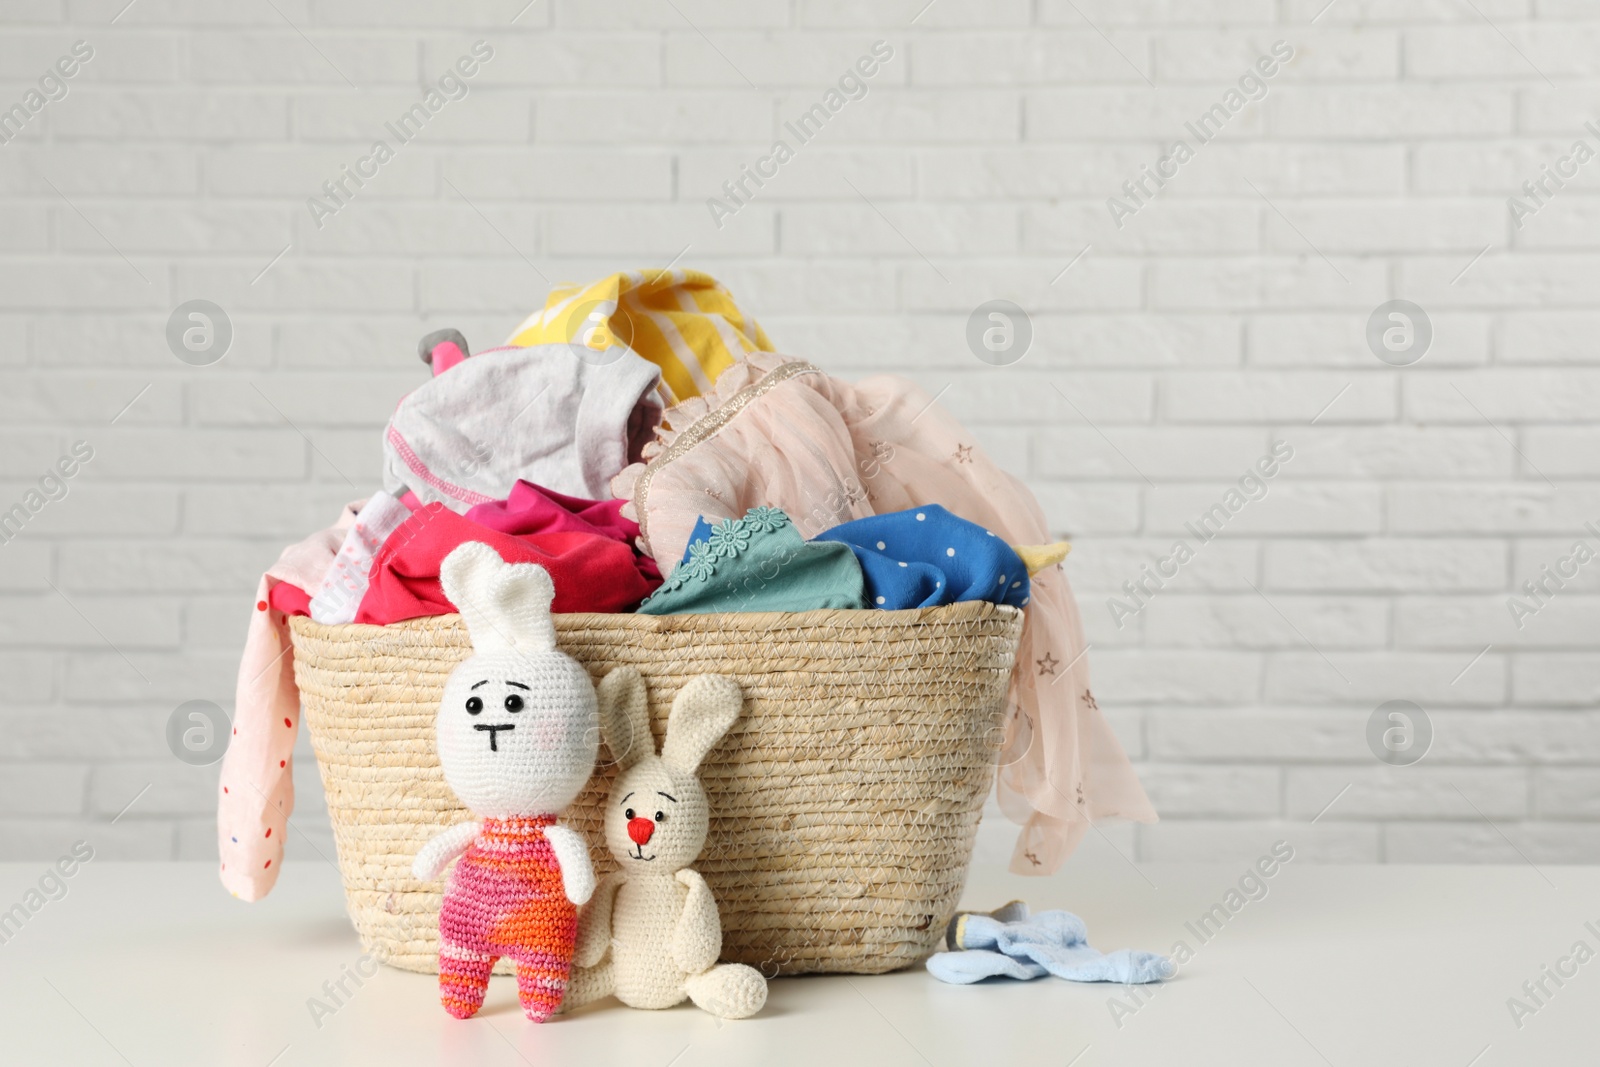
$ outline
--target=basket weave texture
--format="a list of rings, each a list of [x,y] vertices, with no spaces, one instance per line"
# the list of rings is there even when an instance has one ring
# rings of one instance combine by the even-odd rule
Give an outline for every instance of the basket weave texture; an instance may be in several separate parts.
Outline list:
[[[934,950],[960,895],[1000,742],[1004,698],[1022,624],[1020,611],[979,602],[916,610],[693,615],[557,614],[558,645],[599,679],[615,666],[635,665],[646,680],[655,739],[660,743],[673,696],[694,675],[717,672],[737,679],[746,697],[742,716],[700,767],[712,812],[709,840],[696,866],[719,900],[724,935],[722,959],[755,965],[769,976],[817,972],[882,973],[912,964]],[[384,626],[318,624],[303,616],[292,619],[296,677],[325,789],[350,913],[365,947],[398,968],[435,972],[441,883],[419,883],[409,873],[415,852],[438,830],[469,818],[443,778],[434,747],[434,721],[446,678],[472,650],[460,616],[449,615]],[[614,773],[603,745],[596,775],[563,820],[585,835],[600,874],[616,867],[603,845],[602,807]]]

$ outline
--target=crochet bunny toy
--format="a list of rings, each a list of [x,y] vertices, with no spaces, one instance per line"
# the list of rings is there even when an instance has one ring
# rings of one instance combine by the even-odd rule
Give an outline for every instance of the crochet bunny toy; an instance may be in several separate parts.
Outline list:
[[[419,880],[432,881],[455,856],[465,853],[450,876],[440,917],[440,998],[448,1013],[466,1019],[481,1008],[493,964],[501,955],[515,960],[520,1001],[527,1018],[540,1023],[559,1010],[568,981],[577,932],[577,907],[592,895],[596,878],[582,835],[556,822],[556,815],[574,800],[593,772],[599,742],[596,692],[583,666],[557,650],[550,607],[555,591],[549,574],[536,564],[506,564],[490,546],[470,541],[453,550],[441,564],[442,591],[461,613],[473,645],[473,655],[455,669],[447,681],[436,722],[437,750],[447,783],[479,820],[456,825],[433,838],[418,852],[412,871]]]
[[[717,964],[722,938],[717,905],[704,879],[687,866],[699,856],[709,830],[709,804],[695,773],[700,763],[736,720],[743,702],[738,684],[724,676],[704,675],[692,679],[674,699],[664,744],[658,757],[648,723],[646,693],[642,677],[632,667],[613,670],[600,684],[601,730],[619,770],[605,810],[605,841],[622,869],[604,877],[581,918],[578,951],[567,1003],[575,1006],[612,994],[630,1007],[654,1009],[671,1007],[688,998],[705,1011],[722,1018],[745,1018],[762,1009],[768,992],[762,973],[742,964]]]

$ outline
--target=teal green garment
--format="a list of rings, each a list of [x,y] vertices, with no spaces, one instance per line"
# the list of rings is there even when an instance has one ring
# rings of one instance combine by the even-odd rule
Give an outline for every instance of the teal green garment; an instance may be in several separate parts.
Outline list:
[[[701,518],[685,556],[662,586],[637,609],[639,613],[657,615],[776,611],[793,612],[823,609],[862,609],[867,607],[863,572],[850,546],[840,543],[810,543],[803,541],[787,515],[778,508],[751,508],[742,519],[722,521],[713,528]]]

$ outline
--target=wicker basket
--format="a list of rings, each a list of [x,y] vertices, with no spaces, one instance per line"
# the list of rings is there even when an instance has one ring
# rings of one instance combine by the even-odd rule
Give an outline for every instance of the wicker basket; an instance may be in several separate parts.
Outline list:
[[[555,616],[560,648],[580,660],[596,679],[620,664],[637,666],[646,679],[656,739],[661,738],[673,695],[692,676],[713,671],[737,678],[746,696],[744,714],[700,769],[713,814],[707,846],[697,864],[719,901],[724,932],[723,959],[756,965],[770,976],[814,972],[881,973],[909,965],[933,951],[960,896],[984,799],[992,780],[1004,699],[1023,618],[1015,609],[973,602],[922,610],[692,615],[572,614]],[[459,615],[381,626],[327,626],[300,616],[292,620],[296,676],[326,792],[348,907],[364,945],[401,969],[436,971],[438,887],[410,877],[411,859],[432,833],[468,817],[443,779],[434,749],[434,720],[447,674],[471,652]],[[600,769],[565,819],[586,835],[601,873],[616,866],[603,847],[601,807],[613,772],[602,747]]]

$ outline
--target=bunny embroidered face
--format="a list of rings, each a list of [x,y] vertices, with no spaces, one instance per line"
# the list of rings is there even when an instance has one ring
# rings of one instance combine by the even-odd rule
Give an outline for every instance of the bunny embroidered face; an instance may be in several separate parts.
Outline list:
[[[437,748],[446,779],[464,805],[481,817],[499,818],[559,812],[570,804],[593,773],[599,738],[596,694],[586,671],[577,662],[557,650],[549,608],[555,591],[547,573],[535,564],[507,564],[487,545],[467,542],[452,552],[441,566],[441,581],[445,594],[461,613],[473,642],[474,654],[455,669],[446,684],[436,723]]]
[[[696,775],[700,764],[737,718],[743,699],[733,680],[710,675],[693,678],[675,698],[662,751],[658,756],[650,730],[644,683],[636,671],[621,667],[602,681],[602,728],[610,751],[619,768],[605,811],[606,845],[630,877],[659,874],[669,876],[694,862],[704,846],[709,826],[709,804]]]
[[[640,765],[621,776],[605,815],[605,835],[608,847],[622,865],[657,864],[669,874],[694,862],[703,847],[709,825],[709,809],[705,794],[693,776],[674,776],[653,756],[649,766]]]

